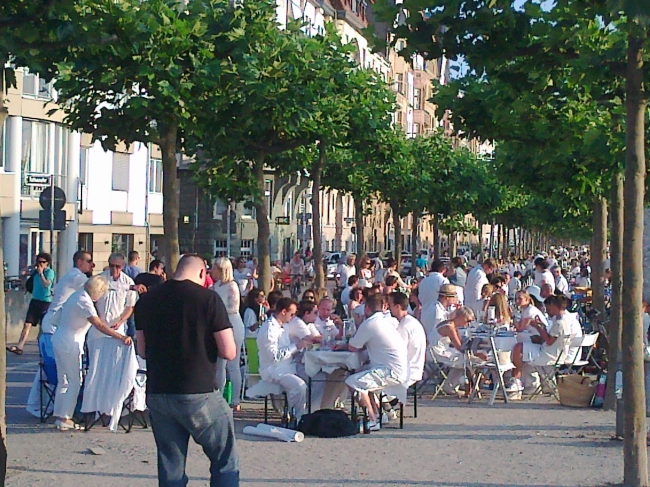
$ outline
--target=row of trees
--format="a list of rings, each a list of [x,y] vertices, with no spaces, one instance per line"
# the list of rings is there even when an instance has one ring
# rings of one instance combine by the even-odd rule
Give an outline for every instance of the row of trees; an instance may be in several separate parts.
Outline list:
[[[632,0],[560,0],[551,5],[538,2],[515,3],[498,0],[440,0],[433,11],[425,0],[407,0],[398,7],[407,11],[403,22],[394,30],[397,38],[406,38],[409,46],[403,54],[424,53],[433,59],[442,55],[464,62],[464,75],[448,86],[440,88],[435,99],[443,109],[453,110],[455,126],[471,135],[497,141],[496,162],[506,183],[548,203],[584,223],[591,219],[594,298],[597,307],[603,308],[600,279],[607,238],[608,205],[611,224],[612,310],[610,324],[610,368],[607,405],[613,407],[614,373],[617,356],[623,359],[625,415],[625,458],[624,481],[626,486],[648,486],[642,347],[642,238],[646,172],[645,157],[648,63],[650,48],[650,9],[647,2]],[[381,14],[386,20],[395,18],[398,9],[388,8]]]

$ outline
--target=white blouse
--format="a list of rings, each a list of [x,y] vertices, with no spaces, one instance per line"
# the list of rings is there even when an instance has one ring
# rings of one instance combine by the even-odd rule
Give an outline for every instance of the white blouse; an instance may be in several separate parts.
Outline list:
[[[211,289],[217,293],[225,305],[228,314],[235,314],[239,313],[240,303],[240,291],[239,287],[235,281],[231,281],[224,283],[221,281],[216,281],[211,288]]]

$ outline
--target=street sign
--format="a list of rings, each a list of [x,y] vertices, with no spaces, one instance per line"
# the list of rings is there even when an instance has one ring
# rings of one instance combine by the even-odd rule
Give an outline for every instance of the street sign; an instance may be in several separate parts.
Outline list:
[[[275,225],[290,225],[290,217],[286,216],[282,217],[276,217],[275,223],[277,224]]]
[[[345,218],[344,221],[349,224],[354,223],[355,219],[353,218]]]
[[[66,211],[62,210],[55,210],[53,216],[53,221],[55,227],[51,228],[51,219],[52,215],[49,209],[47,210],[39,210],[39,230],[65,230]]]
[[[53,206],[55,211],[62,210],[65,205],[66,201],[66,196],[64,192],[60,187],[54,186],[47,186],[41,193],[39,197],[39,202],[41,206],[44,210],[50,211],[52,203],[52,188],[54,191],[54,202]]]
[[[41,174],[27,174],[25,177],[25,184],[28,186],[50,186],[50,176]]]

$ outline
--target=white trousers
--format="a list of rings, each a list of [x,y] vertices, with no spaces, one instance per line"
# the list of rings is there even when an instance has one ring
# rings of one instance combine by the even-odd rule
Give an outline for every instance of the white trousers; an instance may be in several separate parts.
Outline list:
[[[54,416],[60,418],[71,419],[74,413],[81,385],[81,359],[82,355],[80,352],[74,353],[68,353],[59,351],[55,344],[54,351],[57,367],[57,375],[58,381],[55,398],[54,407]]]
[[[280,384],[286,393],[290,409],[294,409],[298,421],[304,413],[307,396],[307,384],[301,378],[296,375],[291,374],[287,374],[273,380]]]

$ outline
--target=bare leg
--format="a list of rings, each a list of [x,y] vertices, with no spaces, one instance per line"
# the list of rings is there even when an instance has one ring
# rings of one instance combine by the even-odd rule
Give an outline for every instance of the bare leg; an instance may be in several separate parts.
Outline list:
[[[374,408],[371,400],[368,393],[364,391],[359,391],[358,399],[359,405],[367,410],[368,412],[369,419],[374,422],[377,421],[377,415]]]
[[[21,333],[20,339],[17,345],[17,349],[23,350],[24,347],[31,329],[32,325],[31,323],[25,322],[23,326],[23,329]]]

